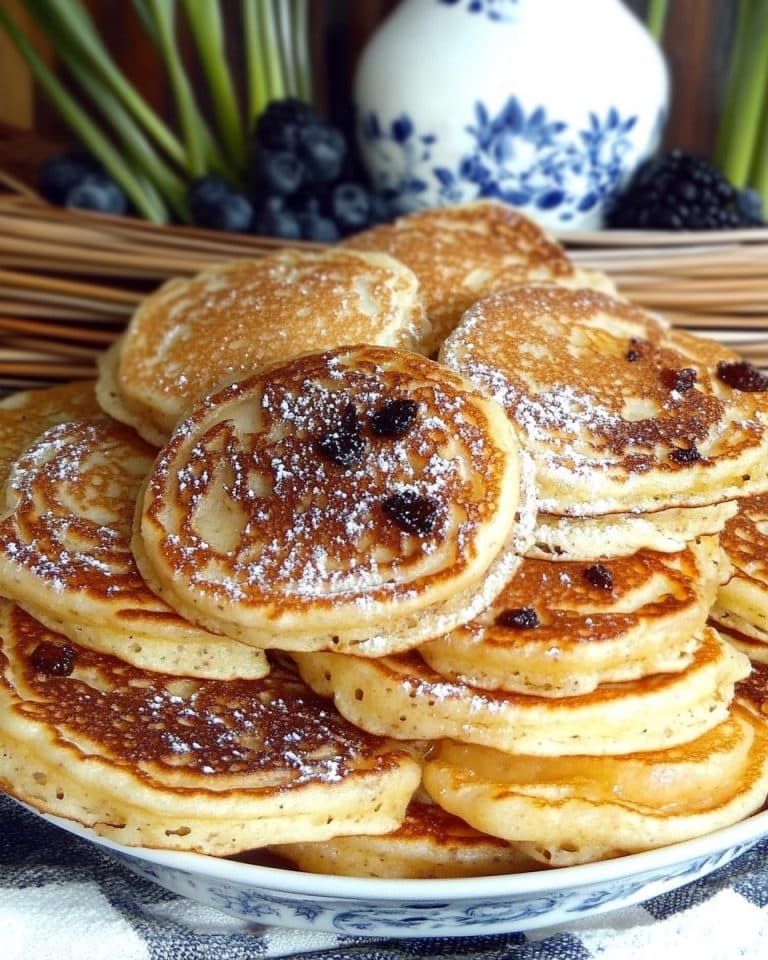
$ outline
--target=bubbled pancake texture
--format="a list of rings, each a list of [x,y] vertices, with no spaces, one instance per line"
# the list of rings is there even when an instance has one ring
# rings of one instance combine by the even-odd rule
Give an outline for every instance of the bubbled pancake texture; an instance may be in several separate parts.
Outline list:
[[[740,358],[713,341],[682,333],[625,299],[604,278],[577,271],[560,245],[516,210],[486,201],[414,214],[360,235],[325,253],[286,251],[172,281],[147,298],[116,343],[101,359],[97,389],[69,384],[0,401],[0,470],[5,506],[0,525],[0,766],[0,788],[40,809],[74,819],[117,842],[258,859],[263,848],[299,870],[371,877],[454,877],[543,869],[619,856],[699,836],[745,818],[763,806],[768,790],[768,640],[765,538],[768,527],[768,390],[749,369],[739,389],[717,373]]]
[[[270,364],[302,353],[350,343],[367,342],[418,349],[429,326],[414,275],[405,266],[384,254],[333,250],[326,252],[277,252],[256,260],[240,260],[212,267],[193,277],[172,279],[144,300],[134,314],[123,337],[102,362],[97,390],[100,401],[109,413],[133,426],[149,441],[161,445],[192,404],[220,384],[238,380]]]
[[[411,268],[418,278],[431,326],[430,336],[426,342],[428,353],[437,350],[442,341],[459,322],[464,311],[476,301],[491,293],[527,282],[576,282],[577,273],[561,246],[531,221],[505,205],[492,201],[482,201],[451,208],[449,212],[439,209],[422,211],[353,235],[344,241],[344,246],[365,251],[381,251],[391,254]]]

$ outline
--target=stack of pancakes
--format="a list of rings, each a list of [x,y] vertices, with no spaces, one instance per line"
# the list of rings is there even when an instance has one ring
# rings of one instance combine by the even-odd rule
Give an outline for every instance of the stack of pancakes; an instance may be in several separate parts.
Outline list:
[[[5,491],[0,544],[0,787],[33,806],[80,822],[121,843],[244,856],[265,848],[302,870],[375,876],[461,876],[586,862],[679,841],[732,823],[761,808],[768,793],[766,566],[763,523],[768,493],[768,380],[716,343],[681,333],[621,297],[604,278],[578,272],[554,240],[508,206],[484,202],[409,216],[326,252],[284,251],[172,281],[147,298],[101,363],[96,387],[73,385],[17,395],[0,403],[0,468]]]

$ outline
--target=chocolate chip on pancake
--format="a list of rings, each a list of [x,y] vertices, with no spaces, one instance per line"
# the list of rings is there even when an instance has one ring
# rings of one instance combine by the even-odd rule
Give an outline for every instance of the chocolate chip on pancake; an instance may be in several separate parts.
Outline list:
[[[411,647],[477,614],[508,579],[531,539],[533,492],[520,460],[515,434],[503,411],[458,375],[415,353],[391,348],[362,345],[306,355],[227,387],[201,402],[161,451],[138,499],[132,551],[152,588],[186,617],[245,643],[285,650],[337,649],[375,656]],[[369,414],[385,410],[392,399],[409,406],[408,426],[375,435]]]

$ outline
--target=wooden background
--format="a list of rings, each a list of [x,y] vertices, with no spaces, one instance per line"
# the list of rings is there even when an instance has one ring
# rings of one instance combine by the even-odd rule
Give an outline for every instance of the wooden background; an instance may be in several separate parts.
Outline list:
[[[672,81],[671,111],[665,137],[665,146],[678,146],[707,154],[711,152],[720,114],[728,52],[737,0],[670,0],[666,31],[663,43]],[[397,0],[310,0],[317,98],[321,107],[340,123],[348,122],[348,97],[356,55],[381,18],[394,6]],[[173,110],[164,74],[127,0],[88,0],[90,8],[119,65],[143,93],[166,116]],[[4,34],[0,30],[0,122],[35,132],[47,137],[69,139],[69,135],[48,103],[36,93],[31,78]],[[0,0],[23,24],[28,22],[19,0]],[[625,0],[642,17],[648,0]],[[37,44],[50,64],[56,61],[42,37]],[[224,9],[230,3],[235,14],[238,0],[223,0]],[[231,37],[233,56],[238,57],[236,36]]]

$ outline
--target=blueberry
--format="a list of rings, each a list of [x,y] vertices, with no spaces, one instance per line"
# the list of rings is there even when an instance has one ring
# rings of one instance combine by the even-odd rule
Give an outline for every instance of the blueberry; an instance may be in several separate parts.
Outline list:
[[[276,193],[286,195],[293,194],[300,186],[303,178],[304,168],[300,160],[293,154],[286,150],[278,150],[260,147],[253,150],[251,165],[251,174],[255,185],[268,193]]]
[[[231,183],[221,175],[211,174],[194,180],[189,186],[187,194],[190,210],[194,223],[200,226],[207,227],[213,226],[213,222],[217,217],[217,210],[224,200],[235,192]]]
[[[255,142],[269,149],[286,150],[293,151],[297,142],[298,132],[301,127],[319,122],[319,117],[311,105],[297,98],[290,97],[279,100],[271,101],[258,118],[254,130],[254,138]]]
[[[296,214],[292,211],[285,208],[281,197],[269,197],[266,201],[262,209],[255,214],[252,225],[252,231],[260,235],[280,238],[286,240],[296,240],[301,239],[301,228]]]
[[[107,214],[120,215],[125,214],[128,206],[126,197],[120,186],[105,173],[89,173],[66,193],[65,205],[70,208],[86,209]]]
[[[371,205],[369,192],[360,184],[352,182],[343,182],[338,184],[333,188],[331,196],[331,210],[333,218],[342,234],[347,234],[364,229],[370,222]]]
[[[254,210],[251,201],[240,193],[232,192],[224,197],[215,209],[210,211],[207,226],[213,229],[242,233],[251,231],[254,218]]]
[[[346,152],[346,141],[341,131],[327,124],[317,123],[301,128],[298,132],[296,154],[303,164],[305,180],[310,183],[328,183],[337,180],[342,170]]]
[[[296,214],[300,226],[302,239],[320,243],[332,243],[338,240],[340,236],[338,229],[333,220],[319,213],[306,212]]]
[[[103,172],[103,167],[93,156],[84,150],[79,149],[67,151],[47,158],[41,166],[38,175],[38,189],[41,195],[51,203],[64,206],[68,192],[88,175]]]

